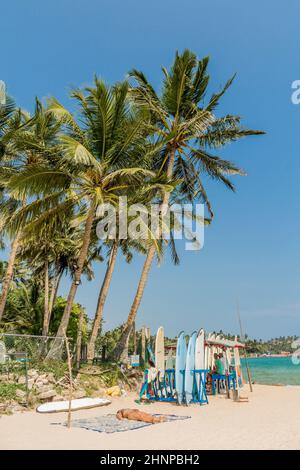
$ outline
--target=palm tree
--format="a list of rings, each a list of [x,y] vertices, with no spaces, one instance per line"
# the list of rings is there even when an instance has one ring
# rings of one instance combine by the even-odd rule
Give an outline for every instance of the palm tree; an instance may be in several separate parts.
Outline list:
[[[104,203],[118,204],[119,196],[126,194],[136,186],[140,187],[146,181],[154,177],[154,173],[135,164],[143,162],[143,146],[145,133],[143,116],[135,114],[128,101],[128,83],[124,82],[110,88],[96,78],[94,87],[85,89],[85,93],[77,90],[71,94],[79,105],[81,126],[78,124],[70,112],[54,99],[49,102],[48,113],[65,125],[65,131],[60,137],[60,151],[61,157],[56,163],[56,168],[39,164],[32,166],[10,180],[9,187],[12,195],[19,198],[26,196],[37,197],[35,201],[29,204],[16,215],[12,223],[18,226],[33,222],[36,228],[39,223],[52,223],[55,216],[73,208],[81,222],[83,227],[81,246],[76,263],[74,274],[65,309],[56,337],[61,337],[67,328],[73,303],[87,256],[90,244],[97,206]],[[49,359],[57,353],[58,340],[48,355]]]
[[[14,102],[11,99],[7,98],[4,105],[0,104],[0,137],[1,181],[1,204],[2,206],[4,201],[9,207],[9,211],[2,212],[0,225],[2,237],[4,229],[10,213],[15,210],[17,206],[17,202],[12,200],[6,202],[5,187],[5,182],[11,172],[7,159],[8,160],[14,152],[13,149],[12,140],[14,136],[14,133],[18,127],[20,120],[15,118],[21,114],[16,110]],[[11,243],[10,255],[2,281],[2,289],[0,299],[0,322],[3,315],[10,284],[13,276],[13,271],[18,245],[18,233]]]
[[[7,118],[2,127],[1,136],[2,154],[0,178],[0,183],[2,188],[1,213],[2,219],[1,230],[9,235],[13,238],[6,272],[3,279],[0,301],[0,321],[3,315],[6,303],[7,296],[13,276],[14,266],[22,235],[21,226],[15,231],[10,229],[8,221],[18,208],[25,205],[25,196],[20,199],[12,197],[7,194],[7,188],[10,178],[22,173],[24,169],[45,159],[50,160],[55,154],[55,141],[60,125],[50,116],[46,115],[43,107],[37,99],[33,119],[26,113],[20,110],[14,110],[12,103],[8,101],[8,111],[1,109]]]
[[[201,200],[205,202],[211,215],[213,215],[201,178],[202,174],[206,174],[214,180],[222,182],[228,188],[233,191],[234,187],[227,175],[243,174],[232,162],[223,159],[210,153],[210,151],[223,146],[227,143],[245,136],[263,134],[260,132],[241,128],[239,116],[226,115],[222,117],[215,117],[214,112],[220,99],[232,83],[233,77],[229,80],[221,91],[212,95],[207,104],[203,104],[209,81],[209,77],[207,73],[208,57],[200,60],[190,50],[185,50],[182,54],[176,53],[175,59],[170,71],[162,69],[164,77],[161,95],[157,94],[142,72],[134,70],[129,74],[136,83],[131,89],[131,99],[139,108],[150,113],[152,120],[151,131],[161,154],[154,164],[170,178],[176,173],[185,175],[182,187],[184,191],[188,190],[190,180],[193,188],[198,184],[198,191],[194,192],[193,201]],[[152,245],[147,254],[133,302],[119,342],[114,353],[115,359],[119,359],[126,344],[142,298],[150,270],[155,254],[155,249]],[[162,201],[161,209],[163,213],[168,206],[170,194],[166,193]]]

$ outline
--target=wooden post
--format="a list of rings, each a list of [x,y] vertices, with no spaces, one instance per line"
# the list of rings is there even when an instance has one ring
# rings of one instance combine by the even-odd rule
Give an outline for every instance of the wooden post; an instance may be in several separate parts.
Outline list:
[[[63,333],[65,341],[67,354],[67,358],[69,375],[69,383],[70,381],[69,390],[69,399],[68,414],[67,427],[70,428],[71,424],[71,416],[72,388],[72,368],[71,357],[70,352],[68,339],[66,335],[66,331],[64,330],[63,329]]]

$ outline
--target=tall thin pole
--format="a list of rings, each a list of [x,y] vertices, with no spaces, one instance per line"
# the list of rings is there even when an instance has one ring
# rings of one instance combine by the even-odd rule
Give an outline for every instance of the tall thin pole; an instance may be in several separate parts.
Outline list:
[[[142,352],[141,350],[142,356],[143,366],[145,363],[145,355],[146,343],[145,330],[145,326],[142,326],[141,337],[141,346]]]
[[[246,353],[246,349],[244,347],[244,356],[247,373],[250,390],[250,392],[253,392],[252,382],[249,365],[248,362]],[[242,341],[245,343],[245,339],[243,331],[241,319],[240,314],[239,301],[237,301],[237,314],[240,328],[240,332],[241,340]]]
[[[66,335],[66,331],[64,330],[63,329],[63,333],[65,341],[67,354],[68,367],[69,375],[69,383],[70,381],[69,390],[69,399],[68,414],[67,427],[70,428],[71,424],[71,412],[72,392],[72,372],[71,357],[70,352],[68,339]]]

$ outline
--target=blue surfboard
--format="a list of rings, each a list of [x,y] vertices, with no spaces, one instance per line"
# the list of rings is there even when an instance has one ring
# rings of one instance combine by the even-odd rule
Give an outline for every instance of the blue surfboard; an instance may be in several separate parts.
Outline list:
[[[186,403],[190,403],[192,400],[193,389],[194,383],[194,374],[193,370],[195,369],[195,354],[197,334],[195,330],[190,337],[187,350],[186,364],[185,373],[185,378],[184,387]]]
[[[178,337],[177,342],[176,352],[175,375],[175,385],[178,403],[181,404],[183,400],[184,394],[184,375],[183,371],[185,371],[186,363],[186,359],[187,347],[185,333],[181,332]]]

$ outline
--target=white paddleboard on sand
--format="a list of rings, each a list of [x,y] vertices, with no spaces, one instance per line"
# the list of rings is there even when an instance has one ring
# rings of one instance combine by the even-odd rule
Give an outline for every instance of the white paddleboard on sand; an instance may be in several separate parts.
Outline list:
[[[84,398],[80,399],[75,399],[71,401],[71,410],[74,411],[96,407],[109,405],[112,402],[108,399],[104,398]],[[40,413],[44,413],[67,412],[69,409],[69,401],[68,400],[64,401],[50,402],[41,405],[37,407],[36,411]]]
[[[161,325],[161,327],[159,327],[156,335],[155,348],[155,366],[156,368],[159,372],[159,377],[162,378],[164,377],[165,369],[165,359],[164,338],[164,329]]]

